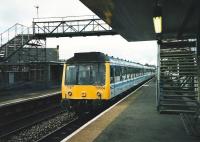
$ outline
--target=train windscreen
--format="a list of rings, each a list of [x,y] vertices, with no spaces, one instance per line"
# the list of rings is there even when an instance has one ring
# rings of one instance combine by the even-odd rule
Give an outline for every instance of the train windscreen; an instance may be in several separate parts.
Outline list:
[[[68,85],[104,85],[105,83],[105,64],[101,63],[97,64],[84,64],[68,65],[66,69],[66,79],[65,84]]]

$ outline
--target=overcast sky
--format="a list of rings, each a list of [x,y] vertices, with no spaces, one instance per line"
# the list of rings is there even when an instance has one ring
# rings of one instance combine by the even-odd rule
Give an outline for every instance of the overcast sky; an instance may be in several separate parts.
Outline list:
[[[128,42],[120,36],[116,34],[116,36],[85,37],[63,38],[53,38],[47,39],[47,47],[56,47],[56,45],[60,45],[60,59],[67,59],[71,57],[76,52],[96,51],[100,51],[112,56],[122,58],[136,62],[152,64],[156,64],[157,50],[157,45],[155,41],[141,42]],[[24,25],[31,26],[33,17],[36,17],[36,10],[35,5],[39,5],[39,17],[63,17],[67,16],[88,15],[94,15],[91,11],[78,0],[1,0],[0,9],[0,32],[2,32],[16,23],[20,23]]]

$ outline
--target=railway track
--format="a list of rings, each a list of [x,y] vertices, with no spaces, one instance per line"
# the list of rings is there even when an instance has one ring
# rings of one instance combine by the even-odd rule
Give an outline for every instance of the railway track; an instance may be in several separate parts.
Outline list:
[[[82,126],[91,120],[96,118],[101,115],[108,110],[113,107],[124,99],[134,91],[140,86],[142,86],[146,81],[143,83],[138,85],[130,90],[126,91],[123,95],[121,95],[110,103],[108,106],[106,106],[102,109],[95,112],[89,113],[81,117],[77,117],[73,119],[73,120],[68,123],[57,129],[51,133],[47,135],[44,136],[38,140],[36,141],[39,142],[48,142],[50,141],[57,142],[62,140],[68,136],[69,136],[75,131]]]
[[[14,121],[9,123],[2,126],[1,125],[1,130],[3,130],[3,132],[1,132],[0,139],[8,136],[18,132],[23,129],[33,126],[33,125],[50,118],[55,116],[63,112],[63,110],[59,108],[61,107],[58,105],[51,107],[47,109],[40,111],[39,111],[36,113],[34,113],[30,115],[24,117],[20,119],[18,119]]]
[[[89,121],[99,114],[101,112],[96,112],[98,113],[89,113],[81,117],[79,116],[77,116],[67,123],[61,127],[60,127],[52,132],[42,137],[35,142],[46,142],[53,141],[55,142],[60,141],[66,137],[67,136],[74,132],[76,130]]]
[[[51,111],[47,112],[41,112],[39,115],[35,116],[29,120],[27,119],[23,121],[22,119],[21,123],[23,124],[22,126],[12,130],[0,137],[0,141],[23,141],[23,142],[25,141],[29,142],[30,141],[35,141],[44,135],[46,135],[50,133],[55,129],[57,129],[57,127],[62,127],[62,125],[69,122],[73,119],[76,117],[74,117],[75,113],[71,112],[67,112],[67,111],[60,108],[61,109],[52,109]],[[14,123],[13,125],[15,125]]]
[[[0,141],[6,137],[7,137],[29,126],[33,125],[38,122],[54,116],[62,111],[59,104],[60,104],[60,94],[61,93],[45,97],[40,97],[32,99],[32,98],[29,100],[11,104],[0,107],[0,114],[1,112],[0,119]]]

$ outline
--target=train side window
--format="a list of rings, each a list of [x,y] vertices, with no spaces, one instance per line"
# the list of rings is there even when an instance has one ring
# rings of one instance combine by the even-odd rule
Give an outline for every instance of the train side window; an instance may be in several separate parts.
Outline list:
[[[128,78],[128,68],[126,66],[125,71],[126,75],[125,77],[126,81]]]
[[[138,68],[137,71],[137,76],[140,76],[140,68]]]
[[[114,66],[110,66],[110,83],[114,83]]]
[[[131,75],[133,79],[135,77],[134,68],[131,68]]]
[[[127,72],[126,67],[122,67],[122,80],[126,80],[127,78]]]
[[[144,70],[145,69],[141,68],[141,75],[144,75]]]
[[[142,70],[143,69],[139,68],[139,76],[141,76]]]
[[[128,70],[128,74],[127,75],[128,79],[131,79],[131,68],[129,66]]]
[[[90,67],[90,83],[93,84],[98,84],[99,82],[98,81],[102,82],[101,81],[100,79],[102,78],[98,78],[101,74],[100,72],[98,75],[98,72],[99,68],[98,70],[99,66],[96,64],[92,65]]]
[[[121,70],[120,66],[115,66],[115,75],[114,80],[115,82],[119,82],[120,80],[121,74]]]
[[[125,71],[124,67],[121,67],[121,76],[120,81],[126,80],[125,79]]]
[[[138,68],[138,75],[139,77],[141,73],[141,69],[139,68]]]
[[[136,77],[135,68],[132,68],[132,73],[134,79]]]
[[[105,83],[105,65],[103,62],[102,64],[98,64],[98,73],[97,77],[98,75],[97,81],[99,85],[104,85]]]
[[[142,67],[141,70],[141,75],[143,75],[144,71]]]
[[[127,79],[130,79],[130,75],[129,66],[127,69]]]
[[[131,78],[134,78],[133,68],[131,68]]]
[[[119,66],[119,71],[120,75],[119,73],[120,79],[119,81],[122,81],[123,79],[123,71],[121,66]]]

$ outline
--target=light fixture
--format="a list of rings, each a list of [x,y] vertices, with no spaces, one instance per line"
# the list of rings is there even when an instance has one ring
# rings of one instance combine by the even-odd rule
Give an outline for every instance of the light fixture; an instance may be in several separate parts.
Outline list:
[[[153,17],[153,20],[155,33],[161,33],[162,31],[162,17],[160,16],[158,17]]]
[[[72,96],[72,92],[68,92],[68,95],[71,96]]]
[[[162,33],[162,15],[161,6],[157,5],[156,6],[154,9],[154,11],[153,20],[155,33],[160,34],[158,33]]]

